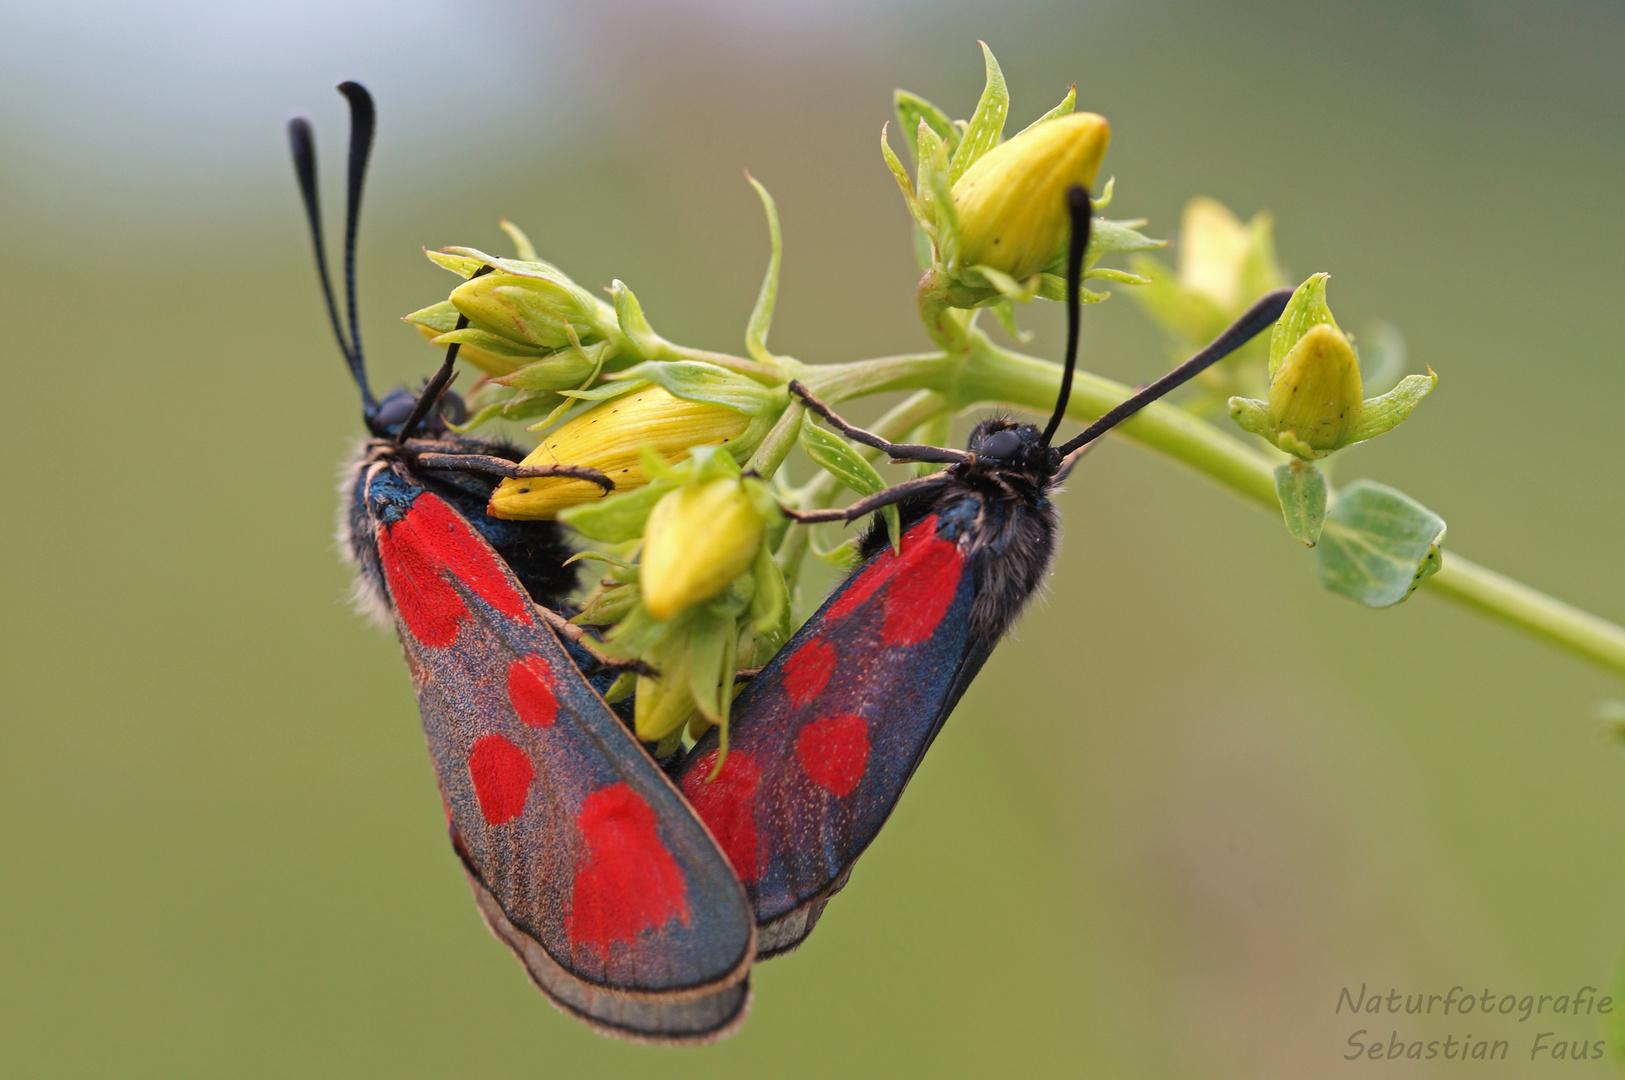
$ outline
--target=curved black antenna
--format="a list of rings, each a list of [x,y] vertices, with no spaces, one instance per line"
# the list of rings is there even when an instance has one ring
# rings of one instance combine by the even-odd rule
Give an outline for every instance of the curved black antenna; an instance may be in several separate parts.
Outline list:
[[[1083,263],[1091,230],[1092,204],[1088,191],[1080,185],[1073,185],[1066,194],[1071,223],[1071,230],[1066,263],[1066,297],[1068,328],[1063,376],[1055,410],[1043,433],[1042,445],[1049,446],[1063,419],[1069,400],[1077,359],[1081,302],[1080,297]]]
[[[287,124],[295,170],[310,230],[320,283],[335,338],[361,392],[365,411],[370,412],[375,404],[366,381],[365,372],[346,338],[333,293],[325,252],[319,195],[317,188],[317,171],[314,136],[309,120],[302,116],[294,116]]]
[[[1281,288],[1264,295],[1208,345],[1190,359],[1108,411],[1076,437],[1059,448],[1059,453],[1064,457],[1133,415],[1146,405],[1158,399],[1237,349],[1276,321],[1284,310],[1293,293],[1291,288]]]
[[[395,439],[397,445],[403,445],[435,405],[453,378],[456,359],[460,350],[460,342],[453,342],[448,348],[441,366],[428,382]],[[466,315],[460,314],[453,330],[459,331],[468,328],[469,320]],[[484,265],[470,276],[469,281],[492,272],[494,267]]]
[[[344,267],[345,287],[353,362],[358,369],[364,370],[364,364],[357,309],[355,264],[359,216],[366,169],[376,127],[376,112],[372,97],[362,85],[353,81],[345,81],[336,88],[347,98],[351,115],[351,126],[347,177]],[[364,398],[370,396],[363,386]]]

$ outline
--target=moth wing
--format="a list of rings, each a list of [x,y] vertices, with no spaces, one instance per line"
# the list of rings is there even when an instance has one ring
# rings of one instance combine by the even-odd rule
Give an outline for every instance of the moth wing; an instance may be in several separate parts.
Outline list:
[[[511,571],[459,513],[431,492],[390,490],[386,474],[375,476],[379,556],[410,669],[449,822],[478,904],[493,933],[513,950],[539,987],[562,1009],[614,1034],[657,1041],[703,1041],[723,1035],[742,1019],[749,997],[746,976],[754,955],[754,926],[745,893],[714,841],[672,785],[582,676],[555,635],[537,619]]]
[[[810,932],[828,898],[843,886],[854,862],[876,837],[947,716],[992,649],[968,635],[975,577],[952,530],[931,513],[906,532],[899,556],[886,549],[857,570],[750,683],[735,702],[722,769],[713,777],[719,755],[717,731],[708,732],[682,766],[678,784],[726,852],[754,904],[762,959],[794,947]]]

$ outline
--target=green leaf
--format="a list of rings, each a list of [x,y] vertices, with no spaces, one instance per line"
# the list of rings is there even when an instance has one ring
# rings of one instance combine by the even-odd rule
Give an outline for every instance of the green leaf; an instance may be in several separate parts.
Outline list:
[[[840,438],[811,423],[802,425],[799,444],[814,462],[829,472],[845,486],[861,497],[876,493],[885,487],[885,482],[871,464]],[[892,505],[882,508],[880,512],[888,524],[895,545],[900,535],[900,515],[897,507]]]
[[[1060,103],[1018,133],[1017,137],[1029,131],[1038,124],[1048,120],[1071,114],[1075,110],[1076,98],[1076,87],[1074,83]],[[1110,181],[1107,186],[1108,194],[1103,196],[1103,200],[1109,200]],[[1103,205],[1103,201],[1096,204]]]
[[[608,543],[623,543],[642,537],[645,522],[656,502],[674,486],[669,482],[654,482],[632,491],[614,494],[596,501],[576,505],[559,512],[558,519],[589,538]]]
[[[929,162],[929,168],[922,163],[922,182],[928,186],[931,195],[932,215],[935,227],[934,238],[937,255],[944,265],[951,267],[956,263],[960,241],[959,223],[949,181],[945,146],[939,145]]]
[[[950,118],[940,109],[924,99],[907,91],[899,89],[894,92],[894,106],[901,130],[913,159],[917,163],[920,159],[917,133],[922,122],[953,150],[958,145],[960,134]]]
[[[1014,308],[1010,298],[1001,297],[989,306],[998,322],[1011,339],[1023,343],[1031,340],[1034,332],[1020,330],[1015,320]]]
[[[1326,514],[1327,492],[1324,474],[1316,464],[1294,461],[1280,465],[1275,469],[1276,487],[1286,525],[1290,533],[1309,547],[1315,547],[1321,536]]]
[[[1443,519],[1403,493],[1374,481],[1360,480],[1344,488],[1332,505],[1313,557],[1318,580],[1329,590],[1374,608],[1389,607],[1406,599],[1424,579],[1438,569],[1442,560],[1440,549],[1447,527]]]
[[[470,277],[484,265],[484,261],[477,258],[424,249],[424,253],[434,263],[466,279]]]
[[[1386,394],[1363,402],[1358,423],[1350,437],[1350,442],[1360,442],[1384,433],[1401,423],[1414,408],[1436,385],[1438,377],[1430,371],[1427,375],[1408,376]]]
[[[666,362],[654,361],[641,363],[616,374],[616,379],[645,379],[662,387],[675,396],[686,400],[719,405],[755,416],[761,416],[774,409],[787,391],[776,393],[747,377],[703,361],[683,360]]]
[[[856,538],[850,538],[829,549],[821,549],[815,544],[810,544],[810,549],[815,557],[827,564],[843,570],[849,570],[857,565],[860,560],[859,544]]]
[[[800,446],[815,463],[830,473],[845,486],[861,497],[876,493],[885,487],[885,482],[872,465],[840,438],[811,423],[803,425],[799,438]]]
[[[604,361],[614,350],[613,345],[606,340],[578,348],[566,348],[493,381],[503,385],[528,390],[574,390],[595,376]]]
[[[782,237],[775,202],[765,187],[747,172],[746,176],[761,200],[767,217],[770,243],[770,261],[747,326],[746,337],[747,350],[752,358],[764,365],[776,368],[777,362],[765,345],[771,324],[777,295],[782,254]],[[906,182],[906,174],[901,178]]]
[[[1272,378],[1291,349],[1315,325],[1324,324],[1337,325],[1326,303],[1326,285],[1329,275],[1317,272],[1298,286],[1273,328],[1270,341],[1269,371]]]
[[[1008,111],[1009,95],[1002,72],[993,54],[985,43],[979,42],[983,51],[986,70],[986,85],[977,106],[952,156],[949,178],[950,184],[959,180],[968,168],[1000,142]]]
[[[918,220],[912,232],[915,255],[919,267],[922,271],[931,270],[933,263],[932,241]]]

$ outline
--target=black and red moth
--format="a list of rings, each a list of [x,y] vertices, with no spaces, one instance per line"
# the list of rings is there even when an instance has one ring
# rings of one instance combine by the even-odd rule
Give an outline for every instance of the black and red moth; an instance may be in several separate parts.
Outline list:
[[[1082,452],[1106,431],[1229,353],[1275,321],[1291,295],[1286,289],[1264,297],[1197,356],[1120,404],[1062,447],[1050,445],[1066,410],[1076,360],[1081,273],[1092,211],[1088,194],[1077,186],[1068,195],[1072,225],[1067,264],[1068,338],[1062,385],[1054,413],[1044,430],[1006,418],[985,419],[974,428],[966,450],[894,444],[844,422],[796,381],[790,389],[844,434],[903,461],[942,463],[948,468],[878,493],[843,510],[789,514],[803,521],[854,520],[885,505],[900,504],[901,544],[895,553],[883,519],[877,517],[860,548],[862,563],[751,682],[734,704],[726,754],[721,756],[717,729],[703,737],[677,771],[679,786],[716,836],[748,891],[758,922],[760,959],[796,947],[812,929],[829,898],[844,886],[854,863],[878,833],[944,722],[995,646],[1042,584],[1056,550],[1060,520],[1050,497]]]
[[[1290,292],[1268,295],[1194,358],[1121,404],[1064,446],[1050,445],[1064,413],[1076,358],[1079,286],[1090,215],[1088,195],[1074,188],[1067,277],[1069,334],[1061,395],[1046,430],[1000,418],[978,424],[966,450],[893,444],[844,422],[796,382],[791,388],[844,434],[902,459],[949,466],[836,511],[794,514],[803,520],[854,520],[884,505],[900,503],[903,536],[896,552],[878,521],[863,542],[863,561],[735,702],[726,757],[713,730],[676,767],[680,796],[583,675],[593,658],[553,633],[569,576],[557,560],[564,540],[551,522],[499,522],[482,512],[496,475],[520,475],[518,448],[464,438],[412,439],[419,424],[436,425],[434,406],[450,375],[455,351],[421,395],[371,400],[356,338],[351,269],[357,208],[372,123],[371,101],[357,84],[346,83],[353,116],[346,254],[351,336],[346,344],[322,259],[309,125],[292,124],[295,153],[335,332],[362,392],[369,438],[346,489],[344,531],[365,592],[395,623],[411,670],[453,837],[484,919],[556,1005],[609,1034],[652,1041],[705,1041],[735,1029],[748,1005],[748,966],[799,945],[885,821],[950,711],[1040,583],[1054,555],[1060,525],[1049,495],[1096,437],[1250,339],[1278,316]]]
[[[340,324],[323,253],[313,136],[303,117],[289,122],[290,139],[334,332],[361,393],[369,437],[347,472],[340,511],[340,539],[357,566],[360,598],[396,627],[413,681],[453,844],[487,926],[519,959],[538,987],[562,1010],[611,1035],[658,1042],[704,1042],[724,1035],[742,1021],[750,999],[748,973],[755,956],[754,920],[741,884],[702,823],[583,672],[595,660],[579,643],[560,640],[558,606],[576,581],[563,562],[569,551],[555,522],[499,522],[483,512],[497,476],[545,475],[550,470],[520,469],[517,447],[449,435],[437,407],[455,360],[455,347],[421,396],[399,392],[376,402],[368,386],[357,329],[353,269],[360,196],[374,125],[373,102],[359,84],[344,83],[352,118],[345,253],[349,339]],[[590,469],[568,474],[612,485]]]

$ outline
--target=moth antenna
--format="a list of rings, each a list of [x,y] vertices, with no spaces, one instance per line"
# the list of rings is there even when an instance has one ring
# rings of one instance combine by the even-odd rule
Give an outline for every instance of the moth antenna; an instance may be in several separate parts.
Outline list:
[[[345,334],[332,288],[326,256],[317,178],[317,167],[314,135],[309,119],[303,116],[295,116],[287,123],[293,162],[311,235],[320,283],[335,338],[361,394],[365,414],[370,415],[376,406],[358,351],[352,348]]]
[[[396,445],[403,445],[435,405],[454,376],[456,359],[460,350],[460,342],[453,342],[448,348],[441,366],[425,386],[407,419],[396,436]],[[468,328],[469,320],[466,315],[460,314],[453,330],[459,331]],[[470,280],[492,272],[494,268],[486,264],[470,276]]]
[[[1059,448],[1060,454],[1064,457],[1132,416],[1145,406],[1165,395],[1238,348],[1275,322],[1284,310],[1293,293],[1291,288],[1281,288],[1268,293],[1257,301],[1222,333],[1190,359],[1108,411],[1076,437]]]
[[[1084,256],[1088,245],[1092,219],[1092,204],[1088,191],[1080,185],[1072,185],[1066,195],[1071,222],[1071,229],[1066,264],[1067,339],[1062,380],[1055,410],[1043,433],[1042,444],[1049,447],[1063,419],[1069,400],[1077,359],[1081,305],[1080,295]]]
[[[359,371],[365,371],[357,307],[355,265],[359,217],[366,170],[376,128],[376,112],[372,96],[360,83],[346,80],[337,87],[350,106],[351,124],[347,179],[344,266],[345,287],[353,365]],[[363,383],[364,405],[371,410],[370,392]]]

